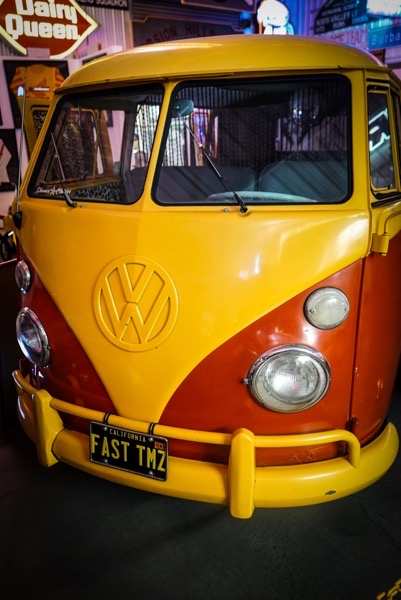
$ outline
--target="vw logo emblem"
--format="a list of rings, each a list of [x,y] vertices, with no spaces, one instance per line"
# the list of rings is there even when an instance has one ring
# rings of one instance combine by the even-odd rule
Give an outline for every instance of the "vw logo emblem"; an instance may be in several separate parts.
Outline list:
[[[94,309],[97,322],[104,335],[116,346],[128,351],[143,351],[151,349],[161,344],[171,332],[176,322],[178,311],[178,301],[177,294],[173,281],[164,268],[150,259],[137,256],[127,256],[116,259],[107,266],[100,275],[95,286],[94,303]]]

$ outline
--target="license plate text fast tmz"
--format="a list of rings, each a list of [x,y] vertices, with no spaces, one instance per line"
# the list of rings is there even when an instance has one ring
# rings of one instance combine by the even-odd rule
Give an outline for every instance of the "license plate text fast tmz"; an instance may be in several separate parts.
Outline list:
[[[90,427],[90,460],[96,463],[164,481],[167,479],[168,446],[167,439],[124,429],[101,423],[91,422]]]

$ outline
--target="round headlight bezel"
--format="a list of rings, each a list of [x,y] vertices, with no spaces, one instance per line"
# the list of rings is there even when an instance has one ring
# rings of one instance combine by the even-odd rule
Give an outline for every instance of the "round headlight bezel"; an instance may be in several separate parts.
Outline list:
[[[16,321],[16,328],[17,340],[24,355],[28,360],[37,366],[46,367],[50,361],[51,350],[46,332],[41,322],[34,311],[27,307],[25,307],[18,313]]]
[[[340,289],[333,287],[323,287],[315,290],[308,296],[304,304],[304,314],[309,323],[315,327],[322,330],[328,330],[336,328],[344,322],[348,316],[350,309],[350,304],[347,295]]]
[[[274,412],[285,413],[294,413],[309,409],[317,404],[324,397],[331,383],[331,370],[328,362],[323,355],[310,347],[297,344],[277,347],[261,354],[251,367],[246,381],[251,394],[260,405]],[[305,396],[301,397],[285,398],[283,394],[279,394],[268,381],[268,376],[276,377],[278,381],[288,378],[288,382],[296,382],[296,377],[289,377],[284,366],[288,365],[293,369],[295,364],[306,375],[311,374],[318,378],[317,385]],[[278,372],[273,371],[275,365]],[[303,378],[298,378],[301,383]]]
[[[15,271],[15,280],[18,288],[23,294],[27,294],[30,288],[32,281],[31,272],[28,264],[25,260],[21,260],[16,264]]]

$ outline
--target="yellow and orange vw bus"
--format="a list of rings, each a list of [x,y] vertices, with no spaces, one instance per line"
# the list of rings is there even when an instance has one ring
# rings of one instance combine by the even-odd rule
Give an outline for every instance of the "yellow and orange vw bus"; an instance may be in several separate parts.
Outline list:
[[[395,426],[387,420],[400,353],[401,329],[401,83],[394,74],[367,52],[325,41],[292,36],[232,35],[145,46],[94,61],[75,71],[56,92],[13,207],[12,224],[18,247],[16,278],[22,296],[15,329],[24,357],[14,373],[20,423],[36,445],[40,462],[47,467],[61,461],[105,479],[151,492],[227,505],[233,517],[249,518],[256,507],[287,507],[325,502],[351,494],[375,482],[391,467],[399,447]]]

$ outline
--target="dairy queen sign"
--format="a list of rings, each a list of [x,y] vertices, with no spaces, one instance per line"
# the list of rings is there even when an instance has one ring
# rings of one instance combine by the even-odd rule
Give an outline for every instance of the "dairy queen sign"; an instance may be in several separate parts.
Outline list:
[[[98,26],[95,20],[90,17],[74,0],[0,0],[0,35],[12,46],[23,55],[28,55],[28,49],[48,49],[50,58],[61,59],[72,53]]]

